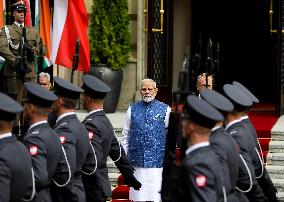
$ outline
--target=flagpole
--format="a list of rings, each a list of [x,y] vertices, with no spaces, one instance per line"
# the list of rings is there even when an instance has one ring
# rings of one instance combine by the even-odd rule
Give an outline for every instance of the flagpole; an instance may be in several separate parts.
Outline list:
[[[79,58],[80,42],[80,38],[78,38],[76,42],[75,54],[73,56],[72,64],[71,79],[71,83],[73,83],[74,72],[77,70],[79,62]]]

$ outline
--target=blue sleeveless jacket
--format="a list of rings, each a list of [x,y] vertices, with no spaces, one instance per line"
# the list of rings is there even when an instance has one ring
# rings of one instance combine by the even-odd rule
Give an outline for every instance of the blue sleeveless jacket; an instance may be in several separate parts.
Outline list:
[[[167,110],[167,105],[157,100],[154,100],[149,103],[142,101],[135,103],[131,106],[131,122],[129,138],[128,147],[128,155],[130,162],[134,167],[153,168],[159,168],[163,166],[167,129],[165,126],[165,118]]]

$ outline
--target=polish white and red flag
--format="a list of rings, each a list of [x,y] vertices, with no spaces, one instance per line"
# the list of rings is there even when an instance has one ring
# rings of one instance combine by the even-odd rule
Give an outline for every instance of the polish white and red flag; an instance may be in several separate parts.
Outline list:
[[[75,52],[76,44],[77,39],[80,39],[80,45],[78,71],[88,72],[90,68],[90,50],[88,36],[88,16],[85,5],[84,0],[54,0],[54,9],[52,43],[52,59],[53,63],[69,68],[72,68],[72,59]]]

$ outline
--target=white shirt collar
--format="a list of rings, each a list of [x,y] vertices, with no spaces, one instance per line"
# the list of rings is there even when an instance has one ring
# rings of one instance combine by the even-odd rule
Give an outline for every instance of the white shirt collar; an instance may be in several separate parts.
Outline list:
[[[223,126],[216,126],[210,130],[212,131],[212,132],[222,127]]]
[[[96,112],[104,110],[102,109],[97,109],[92,111],[91,111],[86,115],[88,116]]]
[[[0,139],[1,139],[12,136],[12,133],[10,132],[6,133],[4,133],[0,135]]]
[[[69,115],[72,115],[76,113],[74,112],[69,112],[62,114],[57,118],[56,123],[58,122],[63,118]]]
[[[43,120],[45,121],[40,121],[33,124],[29,127],[28,131],[37,126],[44,123],[47,123],[47,120]]]
[[[230,126],[232,126],[234,124],[242,121],[242,119],[239,119],[232,121],[227,124],[225,128],[226,131]]]
[[[24,23],[21,24],[15,21],[15,23],[14,21],[15,25],[18,25],[16,26],[21,27],[21,25],[24,26]]]
[[[202,147],[209,146],[210,145],[208,141],[204,142],[203,142],[195,144],[189,147],[186,151],[186,155],[187,155],[193,151],[197,149]]]
[[[243,117],[242,115],[240,119],[243,120],[250,118],[247,116],[249,115],[244,115]]]

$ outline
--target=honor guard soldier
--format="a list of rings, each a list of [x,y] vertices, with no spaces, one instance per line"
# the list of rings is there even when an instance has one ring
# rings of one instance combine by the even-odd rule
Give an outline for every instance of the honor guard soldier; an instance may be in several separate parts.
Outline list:
[[[211,130],[217,122],[222,121],[224,118],[221,113],[205,101],[194,95],[189,95],[186,100],[185,112],[183,114],[183,136],[187,139],[189,147],[186,151],[186,156],[183,161],[182,166],[182,187],[184,195],[183,201],[192,201],[196,202],[207,201],[214,202],[226,200],[226,195],[223,184],[226,180],[229,181],[228,176],[226,176],[222,173],[220,164],[217,156],[210,146],[209,141]]]
[[[52,108],[52,112],[57,115],[57,119],[54,128],[61,140],[66,152],[67,158],[69,162],[71,169],[72,177],[69,184],[63,188],[53,184],[51,191],[53,201],[84,202],[86,201],[84,187],[82,182],[82,178],[81,171],[86,160],[89,151],[91,150],[88,132],[84,125],[79,121],[75,113],[76,106],[81,94],[83,91],[82,89],[59,77],[54,77],[54,93],[58,96],[58,100],[54,102]],[[91,157],[94,158],[91,151]]]
[[[25,21],[26,8],[24,3],[21,1],[11,5],[11,9],[13,16],[16,19],[12,25],[6,25],[1,28],[0,33],[0,56],[4,57],[7,65],[4,67],[5,85],[5,89],[6,93],[12,97],[20,103],[22,103],[22,100],[25,93],[24,88],[24,83],[30,81],[35,81],[36,74],[35,69],[35,55],[39,55],[40,44],[41,38],[35,27],[25,27],[24,21]],[[19,124],[20,116],[17,116],[15,125],[18,126]],[[21,119],[21,125],[23,125],[23,121]]]
[[[68,167],[63,159],[62,146],[59,138],[55,131],[48,126],[47,119],[50,108],[54,101],[58,99],[55,94],[45,89],[35,82],[29,82],[26,84],[27,96],[24,102],[24,117],[29,123],[30,127],[24,137],[23,142],[28,148],[30,153],[35,174],[35,181],[37,194],[34,201],[43,201],[50,202],[51,198],[49,189],[49,185],[52,179],[61,184],[67,181],[68,177]]]
[[[133,175],[134,171],[127,158],[124,150],[118,141],[114,133],[113,128],[105,113],[103,109],[103,100],[105,97],[111,90],[104,82],[93,76],[89,75],[83,75],[83,89],[85,90],[83,98],[83,106],[89,113],[83,122],[83,123],[89,132],[90,139],[100,139],[102,148],[103,158],[101,164],[96,172],[92,175],[83,175],[83,182],[85,187],[86,195],[87,202],[103,202],[107,200],[111,195],[111,189],[109,181],[107,164],[107,158],[109,155],[115,163],[119,170],[126,180],[128,184],[138,190],[141,186],[140,182]]]
[[[228,168],[230,180],[230,185],[229,190],[225,190],[230,193],[228,193],[228,201],[234,202],[235,201],[247,201],[243,193],[239,193],[235,188],[237,184],[239,173],[239,168],[241,161],[239,154],[238,146],[232,136],[227,133],[223,127],[224,123],[223,121],[217,123],[215,127],[211,130],[210,143],[211,148],[212,148],[219,158],[220,164],[221,162],[223,172],[226,173],[225,168]],[[214,90],[210,90],[205,88],[200,91],[201,98],[205,100],[223,114],[224,117],[226,117],[226,113],[234,111],[234,107],[232,103],[226,97]]]
[[[240,150],[241,157],[243,162],[239,177],[237,188],[240,192],[245,192],[249,201],[267,201],[265,196],[255,177],[255,168],[253,164],[255,149],[253,141],[250,134],[248,132],[243,126],[241,118],[242,111],[252,105],[252,100],[242,91],[236,86],[229,84],[224,84],[223,89],[225,94],[230,100],[234,105],[234,111],[228,113],[226,119],[226,125],[225,130],[233,137],[237,144]],[[249,179],[246,178],[249,177]]]
[[[248,115],[249,107],[242,112],[242,113],[241,117],[243,126],[244,126],[253,139],[255,151],[253,154],[254,154],[254,159],[253,163],[255,166],[255,174],[258,182],[269,202],[277,202],[278,200],[276,196],[277,191],[266,169],[264,165],[264,160],[261,146],[258,140],[258,138],[256,130],[249,118]],[[259,103],[259,99],[248,90],[245,86],[240,83],[236,81],[233,81],[233,85],[238,87],[250,97],[253,103]]]
[[[8,96],[0,92],[0,191],[0,202],[14,202],[21,201],[28,193],[29,188],[32,187],[33,181],[32,167],[31,158],[27,149],[21,142],[17,141],[15,137],[11,133],[14,121],[17,113],[19,113],[24,109],[18,103]],[[33,188],[32,193],[29,194],[30,201],[35,193],[34,187]]]

